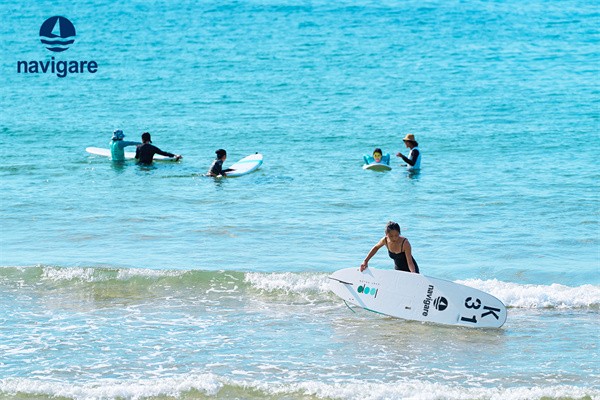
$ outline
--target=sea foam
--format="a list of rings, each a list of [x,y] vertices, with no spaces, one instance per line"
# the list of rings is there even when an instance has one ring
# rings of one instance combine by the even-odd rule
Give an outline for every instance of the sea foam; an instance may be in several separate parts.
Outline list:
[[[227,378],[208,373],[197,373],[179,376],[154,379],[141,379],[129,381],[109,380],[99,380],[94,382],[66,384],[61,382],[21,378],[12,378],[0,379],[0,395],[49,396],[78,400],[89,399],[139,399],[151,397],[166,396],[174,398],[195,398],[194,392],[199,392],[208,397],[218,398],[222,397],[283,398],[293,399],[311,396],[321,399],[352,400],[376,400],[393,399],[416,400],[467,400],[472,399],[505,400],[571,399],[598,398],[600,394],[598,390],[567,385],[560,385],[502,388],[469,387],[413,380],[386,382],[369,382],[356,379],[346,382],[338,382],[330,383],[315,381],[292,383],[269,382]]]

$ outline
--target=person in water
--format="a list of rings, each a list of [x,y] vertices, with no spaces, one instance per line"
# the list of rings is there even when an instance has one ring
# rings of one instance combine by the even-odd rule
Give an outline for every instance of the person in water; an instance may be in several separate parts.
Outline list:
[[[151,144],[152,142],[150,133],[144,132],[142,135],[142,144],[136,148],[136,153],[135,157],[139,164],[149,165],[152,164],[154,155],[157,154],[172,158],[176,161],[182,158],[182,156],[160,150],[159,148]]]
[[[392,221],[388,221],[385,231],[385,235],[370,251],[360,267],[361,272],[368,268],[368,262],[378,251],[381,247],[385,246],[387,248],[389,257],[394,260],[395,268],[396,270],[408,272],[419,273],[419,268],[415,260],[412,255],[412,250],[409,241],[404,237],[400,235],[400,227],[398,223]]]
[[[364,159],[365,164],[379,163],[383,163],[384,164],[389,165],[389,154],[386,154],[384,157],[382,151],[380,148],[376,148],[373,152],[372,157],[370,157],[366,155],[363,157]]]
[[[373,158],[376,163],[380,163],[382,159],[382,151],[380,148],[376,148],[373,153]]]
[[[414,134],[407,134],[403,140],[406,147],[410,149],[408,158],[399,152],[395,156],[402,158],[408,165],[408,170],[415,170],[420,169],[421,158],[421,154],[418,148],[418,143],[415,139]]]
[[[111,153],[111,159],[114,161],[124,161],[125,159],[124,148],[128,146],[136,146],[142,144],[139,142],[125,141],[123,140],[125,136],[122,130],[118,129],[113,132],[113,134],[110,144],[109,142]]]
[[[215,150],[216,158],[213,162],[208,171],[207,175],[215,177],[220,175],[225,177],[227,173],[233,171],[233,169],[223,169],[223,164],[227,157],[226,150],[222,149]]]

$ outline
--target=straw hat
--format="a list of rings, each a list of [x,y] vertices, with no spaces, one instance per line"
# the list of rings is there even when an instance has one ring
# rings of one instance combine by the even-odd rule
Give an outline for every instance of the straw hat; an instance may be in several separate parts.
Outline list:
[[[404,137],[403,141],[407,141],[416,142],[415,138],[413,134],[408,134]]]

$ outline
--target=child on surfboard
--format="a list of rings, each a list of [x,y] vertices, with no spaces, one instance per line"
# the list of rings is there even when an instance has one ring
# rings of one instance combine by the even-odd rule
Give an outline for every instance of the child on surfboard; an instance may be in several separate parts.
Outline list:
[[[373,152],[373,156],[368,156],[366,155],[363,157],[365,164],[369,165],[375,163],[389,165],[390,161],[390,157],[389,154],[383,155],[382,151],[380,148],[376,148]]]
[[[231,172],[235,170],[231,169],[223,169],[223,162],[226,160],[227,156],[226,150],[222,149],[215,150],[216,158],[211,165],[206,175],[214,177],[221,176],[226,176],[227,172]]]

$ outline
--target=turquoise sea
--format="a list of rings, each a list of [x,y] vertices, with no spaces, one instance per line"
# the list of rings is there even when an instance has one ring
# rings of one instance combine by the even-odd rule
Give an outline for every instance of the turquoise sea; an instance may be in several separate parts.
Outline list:
[[[307,1],[267,0],[182,2],[150,1],[7,1],[0,3],[0,109],[0,399],[491,399],[600,399],[600,9],[594,1]],[[423,274],[474,286],[499,298],[508,306],[508,322],[500,329],[476,330],[398,320],[362,310],[351,311],[328,288],[328,275],[338,269],[357,266],[382,235],[388,219],[399,222]],[[144,168],[132,162],[118,163],[84,152],[87,146],[107,147],[114,129],[123,129],[127,140],[137,141],[146,130],[160,149],[184,155],[183,161]],[[401,141],[408,132],[415,134],[423,155],[421,172],[410,174],[395,156],[392,172],[362,171],[362,156],[379,146],[386,153],[407,152]],[[218,180],[204,176],[218,148],[228,149],[227,165],[255,151],[265,155],[262,169],[245,177]],[[40,41],[40,27],[50,16],[68,17],[77,31],[75,41],[65,52],[51,53]],[[18,61],[48,62],[96,61],[99,71],[69,74],[17,72]],[[394,267],[383,250],[369,263],[373,267]]]

